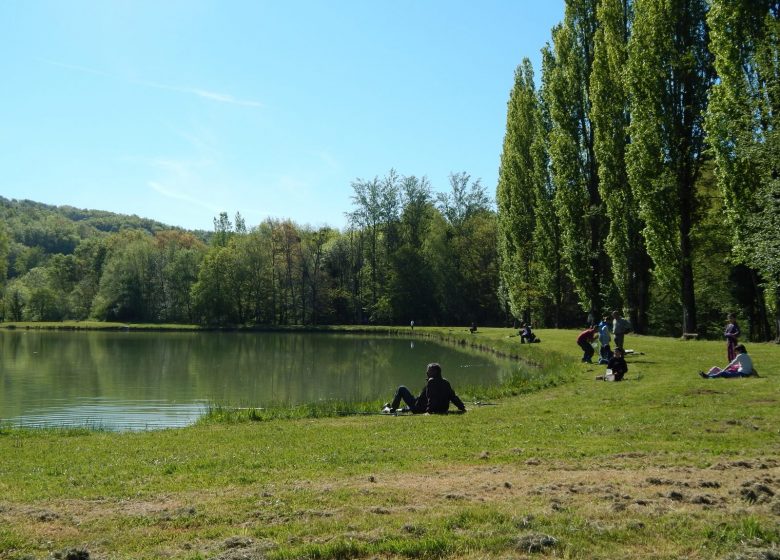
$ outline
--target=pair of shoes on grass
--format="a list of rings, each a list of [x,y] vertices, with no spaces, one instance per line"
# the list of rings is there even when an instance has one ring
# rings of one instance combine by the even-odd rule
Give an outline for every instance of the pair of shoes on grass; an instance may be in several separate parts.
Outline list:
[[[708,376],[705,372],[701,371],[697,372],[699,373],[700,377],[705,378],[705,379],[709,377]]]

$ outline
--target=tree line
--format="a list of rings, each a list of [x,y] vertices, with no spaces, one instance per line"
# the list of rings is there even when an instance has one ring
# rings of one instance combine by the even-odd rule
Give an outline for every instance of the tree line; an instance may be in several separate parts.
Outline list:
[[[497,193],[500,276],[513,316],[543,324],[561,324],[566,301],[572,299],[590,319],[611,308],[625,308],[637,332],[717,333],[727,309],[747,317],[753,338],[768,339],[780,329],[780,203],[778,126],[780,59],[778,48],[780,2],[767,0],[566,0],[564,20],[552,30],[551,40],[542,51],[541,81],[538,88],[528,58],[517,68],[509,102]]]
[[[288,220],[270,219],[249,228],[240,213],[215,216],[213,232],[187,231],[136,218],[102,213],[98,221],[93,213],[23,201],[0,200],[0,214],[6,227],[0,227],[0,257],[3,292],[0,316],[5,321],[84,319],[162,323],[197,323],[217,326],[352,323],[456,324],[460,323],[503,324],[509,319],[498,298],[496,219],[491,200],[479,180],[474,180],[466,173],[452,173],[448,191],[435,193],[429,179],[400,175],[393,169],[383,177],[353,181],[352,209],[347,215],[349,225],[342,231],[328,227],[315,228]]]

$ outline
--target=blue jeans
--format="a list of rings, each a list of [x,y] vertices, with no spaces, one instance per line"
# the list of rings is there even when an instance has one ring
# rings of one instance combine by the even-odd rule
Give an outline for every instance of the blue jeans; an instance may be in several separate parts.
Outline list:
[[[715,378],[719,377],[723,378],[727,378],[744,377],[745,375],[737,370],[728,370],[726,369],[719,372],[713,373],[709,373],[706,375],[710,378]]]

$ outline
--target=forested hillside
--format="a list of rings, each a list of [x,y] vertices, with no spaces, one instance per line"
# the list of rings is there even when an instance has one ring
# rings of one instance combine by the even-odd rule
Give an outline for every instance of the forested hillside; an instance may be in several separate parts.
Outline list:
[[[269,219],[249,227],[238,212],[233,219],[225,212],[214,219],[214,232],[189,232],[135,217],[55,207],[23,201],[3,201],[2,214],[6,240],[0,243],[0,255],[5,264],[2,316],[5,321],[87,319],[145,322],[200,323],[210,325],[274,325],[340,323],[407,323],[412,320],[420,324],[503,324],[512,320],[502,309],[498,295],[495,213],[483,186],[465,173],[452,174],[448,191],[435,193],[427,179],[400,175],[392,170],[382,178],[355,181],[349,227],[342,231],[326,227],[317,229],[288,220]]]

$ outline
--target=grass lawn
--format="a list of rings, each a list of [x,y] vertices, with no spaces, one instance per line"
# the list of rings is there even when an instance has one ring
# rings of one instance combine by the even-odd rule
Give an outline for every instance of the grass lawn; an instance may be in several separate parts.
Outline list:
[[[780,557],[780,345],[746,344],[762,378],[703,380],[695,372],[725,363],[725,343],[627,335],[629,372],[624,383],[595,382],[604,367],[580,363],[575,331],[539,329],[542,344],[522,345],[509,329],[481,329],[473,336],[464,329],[415,328],[415,333],[519,357],[530,363],[531,378],[478,394],[460,386],[444,363],[444,373],[465,400],[492,398],[496,406],[472,406],[466,415],[397,417],[365,415],[323,418],[271,419],[242,413],[219,415],[189,428],[139,433],[0,429],[0,559],[22,559],[60,557],[221,559],[352,558],[692,558],[767,559]]]

